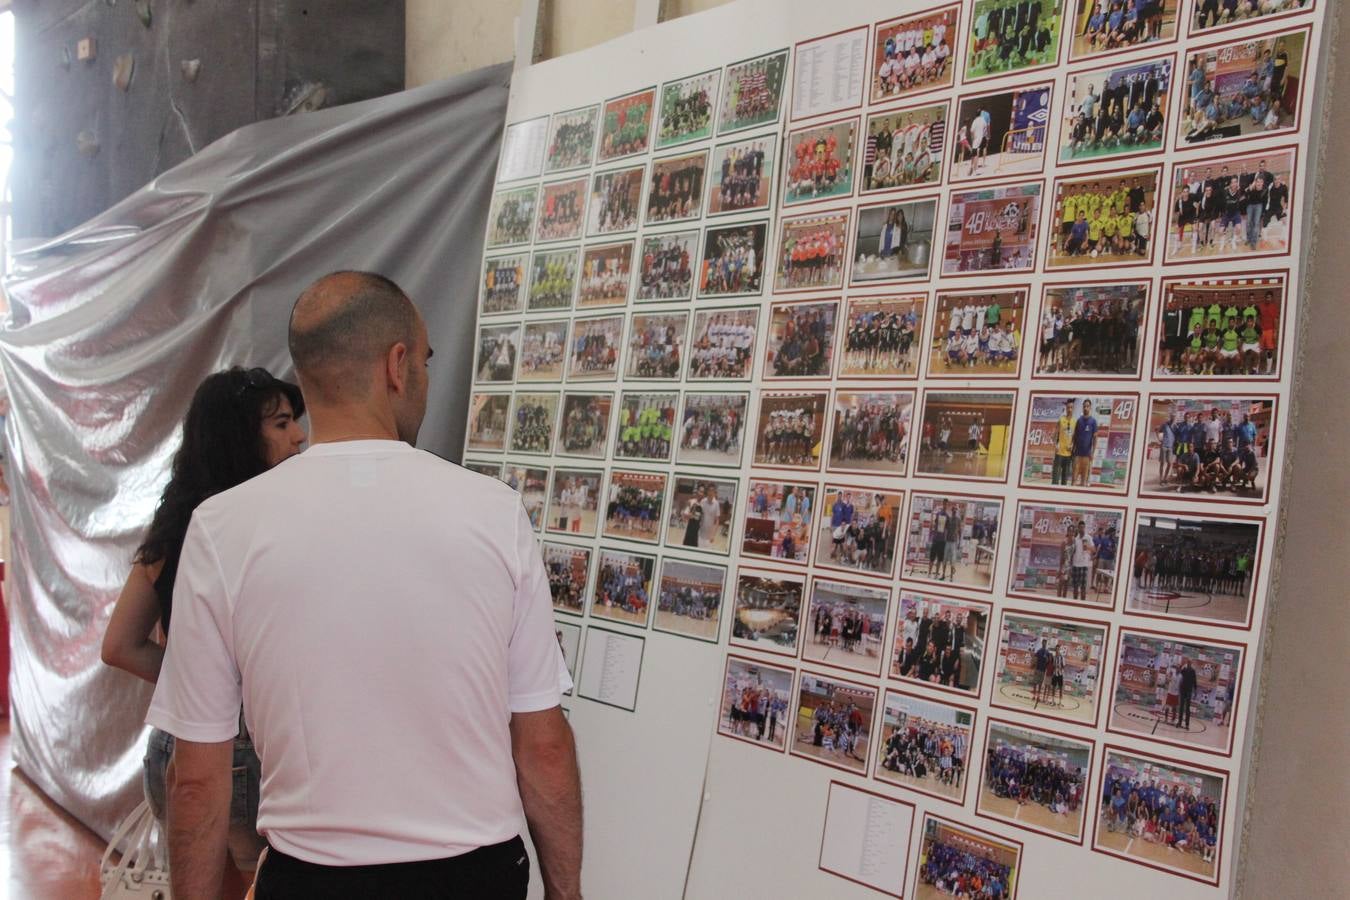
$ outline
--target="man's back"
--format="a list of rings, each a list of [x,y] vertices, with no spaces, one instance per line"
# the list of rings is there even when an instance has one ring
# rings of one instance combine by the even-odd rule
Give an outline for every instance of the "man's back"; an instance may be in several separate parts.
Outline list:
[[[499,481],[458,468],[397,440],[320,443],[282,466],[201,505],[196,514],[183,563],[199,573],[210,556],[216,576],[192,578],[182,605],[210,616],[219,630],[218,646],[194,638],[180,667],[184,689],[155,700],[154,710],[170,717],[186,698],[191,709],[215,709],[216,726],[233,719],[229,697],[190,698],[196,682],[188,672],[234,665],[240,674],[247,721],[262,760],[263,777],[259,827],[279,851],[324,866],[371,864],[442,858],[506,840],[520,833],[524,824],[511,752],[510,713],[551,709],[569,685],[553,632],[546,576],[519,497]],[[223,739],[211,722],[179,724],[201,730],[200,740]]]

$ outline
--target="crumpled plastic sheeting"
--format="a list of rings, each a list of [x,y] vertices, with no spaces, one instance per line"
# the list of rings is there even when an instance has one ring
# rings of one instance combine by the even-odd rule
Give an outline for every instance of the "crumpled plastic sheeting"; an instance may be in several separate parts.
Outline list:
[[[503,64],[404,93],[330,110],[248,126],[222,139],[76,231],[15,254],[7,289],[13,313],[0,332],[0,359],[13,403],[7,426],[13,502],[11,732],[16,763],[57,802],[105,837],[138,799],[148,685],[100,663],[100,646],[107,619],[164,483],[190,394],[205,375],[233,364],[290,372],[284,331],[294,297],[317,276],[336,269],[376,270],[398,281],[422,308],[436,352],[422,447],[458,460],[466,414],[479,260],[508,95],[510,65]]]

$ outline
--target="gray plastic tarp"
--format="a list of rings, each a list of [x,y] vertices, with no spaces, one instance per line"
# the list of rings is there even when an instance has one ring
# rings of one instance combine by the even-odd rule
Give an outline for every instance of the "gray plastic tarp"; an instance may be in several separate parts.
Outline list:
[[[507,63],[395,96],[244,128],[226,137],[79,229],[16,255],[6,287],[13,312],[0,334],[0,359],[13,403],[7,426],[13,497],[13,551],[10,569],[12,744],[17,765],[58,803],[105,836],[138,796],[148,685],[100,663],[100,644],[108,616],[163,485],[190,394],[205,375],[234,363],[290,372],[284,329],[293,299],[314,277],[336,269],[377,270],[399,282],[424,311],[436,356],[421,446],[457,460],[465,420],[479,258],[506,106],[511,67]]]

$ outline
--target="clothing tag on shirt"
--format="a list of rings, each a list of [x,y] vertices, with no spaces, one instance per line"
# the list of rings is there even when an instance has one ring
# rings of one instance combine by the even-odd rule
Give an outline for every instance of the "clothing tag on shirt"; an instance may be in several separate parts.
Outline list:
[[[354,487],[373,487],[376,482],[376,468],[373,460],[362,457],[353,457],[348,460],[348,469],[349,483]]]

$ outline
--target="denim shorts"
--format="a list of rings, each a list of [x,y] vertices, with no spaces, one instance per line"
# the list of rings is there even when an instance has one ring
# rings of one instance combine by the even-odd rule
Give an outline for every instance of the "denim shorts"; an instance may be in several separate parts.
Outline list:
[[[248,825],[256,830],[261,776],[259,759],[250,738],[241,735],[234,739],[232,769],[232,796],[230,814],[230,825]],[[156,818],[164,822],[166,808],[166,771],[173,752],[175,740],[173,736],[158,729],[152,729],[148,742],[144,762],[143,783],[145,795]]]

